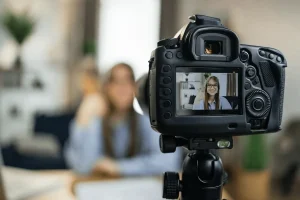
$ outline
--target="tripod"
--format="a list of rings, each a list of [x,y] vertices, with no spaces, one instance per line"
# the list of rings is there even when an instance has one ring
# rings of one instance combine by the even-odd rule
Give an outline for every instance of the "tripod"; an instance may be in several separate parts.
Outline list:
[[[183,146],[192,151],[186,157],[183,164],[182,180],[179,179],[179,174],[175,172],[165,172],[164,177],[163,198],[170,199],[177,199],[179,196],[179,192],[181,192],[181,200],[222,200],[222,192],[223,186],[227,180],[227,176],[223,168],[222,160],[213,152],[213,149],[233,148],[232,138],[194,138],[192,139],[176,138],[172,136],[165,136],[161,135],[160,142],[160,148],[163,153],[167,153],[174,152],[178,146]]]

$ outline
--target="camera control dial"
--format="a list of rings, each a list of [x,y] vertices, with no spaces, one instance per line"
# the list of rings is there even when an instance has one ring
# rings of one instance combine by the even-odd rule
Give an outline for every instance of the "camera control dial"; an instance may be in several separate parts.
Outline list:
[[[265,91],[261,90],[254,90],[247,96],[246,101],[246,106],[247,110],[251,116],[256,117],[262,117],[267,114],[270,110],[271,106],[271,100],[269,96]]]

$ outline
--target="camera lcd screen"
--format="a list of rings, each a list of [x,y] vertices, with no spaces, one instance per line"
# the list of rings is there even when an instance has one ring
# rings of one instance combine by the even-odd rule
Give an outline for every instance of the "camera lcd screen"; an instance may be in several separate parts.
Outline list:
[[[239,73],[239,68],[202,68],[177,67],[176,70],[176,115],[201,115],[236,114],[242,114],[241,103],[241,80],[242,77]]]

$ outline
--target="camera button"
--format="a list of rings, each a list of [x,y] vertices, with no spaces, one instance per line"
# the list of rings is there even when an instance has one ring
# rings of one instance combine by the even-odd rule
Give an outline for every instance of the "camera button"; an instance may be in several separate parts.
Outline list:
[[[172,92],[169,88],[165,88],[163,91],[163,94],[166,96],[171,94]]]
[[[162,69],[164,73],[165,72],[170,72],[171,71],[171,67],[168,65],[163,65]]]
[[[260,50],[259,53],[259,55],[264,57],[266,54],[266,52],[262,50]]]
[[[282,62],[282,60],[280,56],[277,56],[276,61],[280,63]]]
[[[164,79],[163,77],[163,82],[164,84],[168,84],[171,83],[172,80],[171,77],[165,77]]]
[[[252,106],[254,110],[259,111],[261,111],[264,107],[264,101],[261,99],[258,98],[256,99],[252,102]]]
[[[271,59],[273,59],[275,57],[273,53],[272,55],[271,52],[268,57]]]
[[[251,88],[251,84],[248,82],[246,82],[244,86],[245,90],[249,90]]]
[[[172,114],[169,112],[167,112],[163,114],[163,116],[166,120],[167,119],[171,118]]]
[[[172,103],[170,102],[172,101],[167,100],[163,102],[163,105],[166,109],[166,107],[170,107]]]
[[[248,61],[249,57],[249,55],[247,51],[243,50],[240,55],[240,58],[242,62],[244,62]]]
[[[183,56],[182,51],[181,53],[180,51],[176,53],[176,57],[179,59],[183,58]]]
[[[173,58],[173,53],[169,51],[165,54],[165,55],[167,59],[169,59]]]
[[[253,85],[255,85],[259,83],[259,78],[257,76],[252,82]]]
[[[250,78],[254,78],[256,75],[256,69],[252,66],[248,66],[246,72],[247,77]]]
[[[252,119],[254,120],[251,120],[250,124],[251,122],[251,128],[255,129],[259,129],[261,126],[261,120],[257,119]]]

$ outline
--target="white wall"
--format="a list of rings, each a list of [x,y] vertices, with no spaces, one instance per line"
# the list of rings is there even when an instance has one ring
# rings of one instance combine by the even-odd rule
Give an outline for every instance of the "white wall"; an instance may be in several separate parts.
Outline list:
[[[110,67],[118,62],[126,62],[133,66],[137,79],[139,77],[148,71],[148,63],[152,50],[154,50],[159,39],[160,9],[160,0],[100,0],[99,31],[99,38],[98,47],[99,53],[98,58],[98,62],[101,72],[107,71]]]
[[[0,88],[0,140],[5,143],[16,137],[25,137],[31,134],[33,119],[33,114],[37,111],[49,111],[60,110],[65,106],[66,82],[67,72],[64,59],[55,56],[56,53],[61,55],[62,49],[66,43],[63,43],[60,29],[58,29],[60,23],[62,19],[58,19],[59,4],[59,0],[51,1],[30,0],[22,1],[16,0],[4,1],[2,0],[2,4],[11,5],[13,9],[21,11],[28,7],[30,13],[36,19],[36,26],[34,32],[24,44],[21,55],[22,55],[25,73],[21,88],[12,89]],[[1,35],[5,30],[0,25],[0,52],[5,51],[9,44],[14,44],[13,39],[7,34]],[[32,79],[36,76],[44,83],[44,90],[34,90],[31,86]],[[12,105],[16,105],[20,108],[21,116],[17,118],[11,118],[8,113]],[[3,14],[4,8],[3,6],[0,14]],[[0,61],[4,59],[4,57],[0,57]]]

